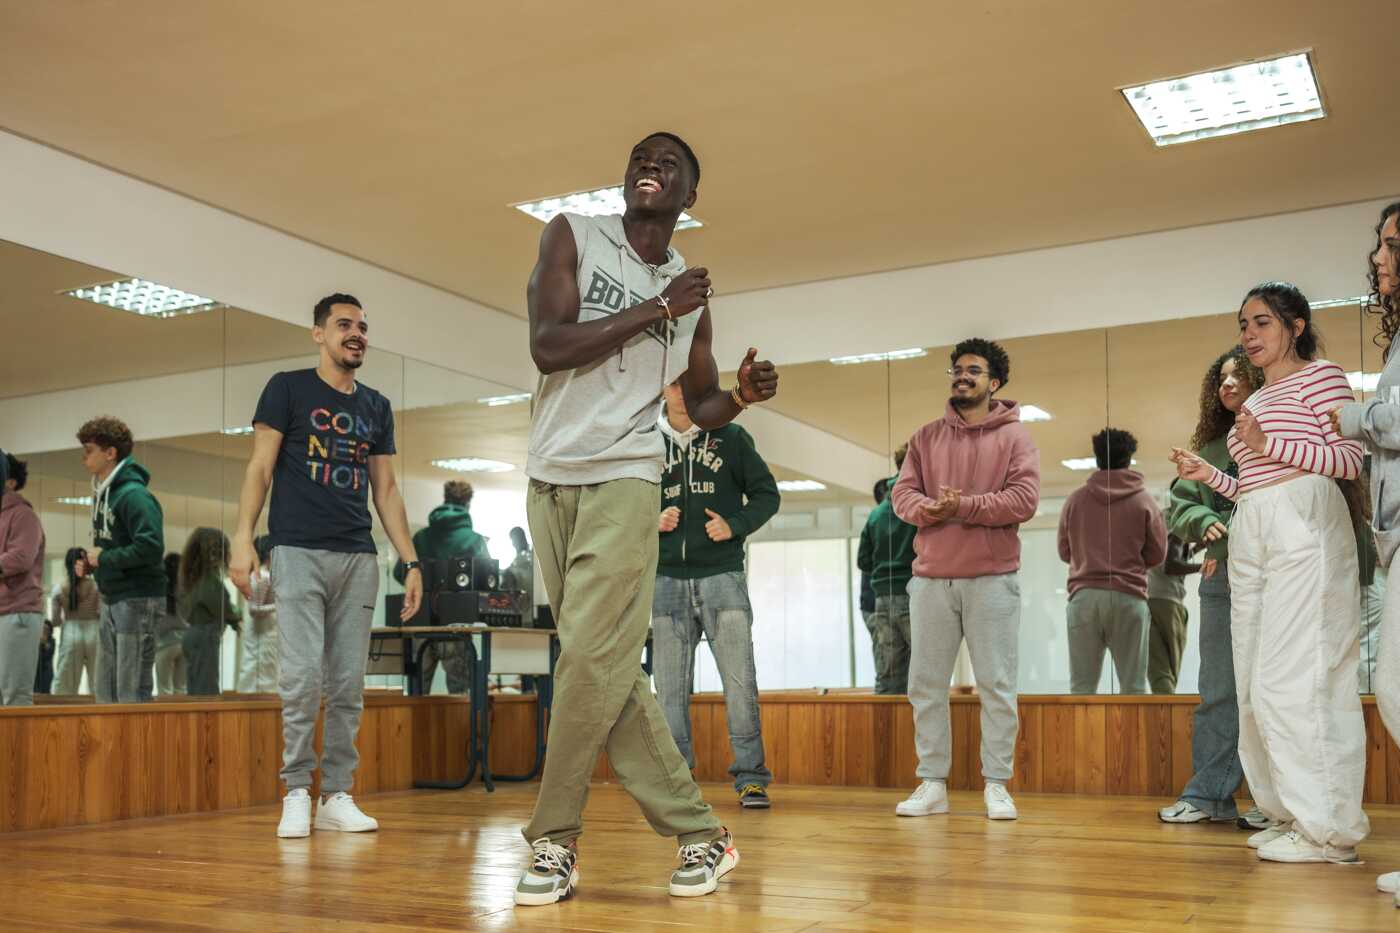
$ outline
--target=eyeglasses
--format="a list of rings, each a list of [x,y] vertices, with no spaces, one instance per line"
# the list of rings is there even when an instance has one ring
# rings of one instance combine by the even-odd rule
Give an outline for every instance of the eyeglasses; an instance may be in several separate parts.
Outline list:
[[[976,379],[988,374],[988,370],[975,366],[965,368],[955,367],[945,370],[948,376],[956,378],[965,376],[974,379]]]

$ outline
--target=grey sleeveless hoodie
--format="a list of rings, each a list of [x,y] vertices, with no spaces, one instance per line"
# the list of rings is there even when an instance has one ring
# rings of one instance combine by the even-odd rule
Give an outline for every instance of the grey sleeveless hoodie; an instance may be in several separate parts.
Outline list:
[[[629,477],[660,484],[665,449],[657,426],[663,388],[686,369],[699,311],[672,322],[663,321],[629,340],[617,352],[582,367],[540,376],[532,422],[526,472],[533,480],[560,485],[591,485]],[[640,258],[627,241],[620,215],[593,217],[565,214],[576,241],[578,259],[577,278],[580,297],[579,322],[600,319],[653,298],[687,267],[677,250],[669,249],[666,263],[654,267]]]

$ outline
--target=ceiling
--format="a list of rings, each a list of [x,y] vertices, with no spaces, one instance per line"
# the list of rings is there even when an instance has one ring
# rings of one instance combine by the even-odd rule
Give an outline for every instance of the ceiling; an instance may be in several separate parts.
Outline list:
[[[875,10],[843,2],[695,4],[672,24],[626,10],[540,0],[489,5],[430,0],[405,7],[358,0],[174,5],[147,0],[52,0],[4,6],[0,19],[0,127],[517,314],[541,228],[507,203],[615,182],[632,141],[662,126],[688,136],[705,164],[696,212],[709,226],[677,236],[679,249],[712,269],[717,290],[733,292],[1356,201],[1395,193],[1394,161],[1377,155],[1400,149],[1400,122],[1393,120],[1393,3],[1376,0],[1335,5],[1184,0],[1171,6],[1092,0],[1057,6],[1011,2],[895,5]],[[1330,116],[1323,121],[1155,150],[1115,87],[1307,47],[1312,47]],[[1009,291],[1034,294],[1034,283],[1012,283]]]

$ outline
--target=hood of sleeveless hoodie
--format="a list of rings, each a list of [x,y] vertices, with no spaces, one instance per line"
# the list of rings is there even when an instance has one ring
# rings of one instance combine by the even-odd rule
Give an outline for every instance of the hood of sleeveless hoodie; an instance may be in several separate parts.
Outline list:
[[[632,260],[647,269],[655,269],[657,273],[668,278],[673,278],[686,270],[685,262],[679,251],[672,247],[668,247],[666,263],[654,267],[639,256],[628,241],[623,224],[622,215],[609,215],[597,218],[599,232],[616,246],[622,247]]]

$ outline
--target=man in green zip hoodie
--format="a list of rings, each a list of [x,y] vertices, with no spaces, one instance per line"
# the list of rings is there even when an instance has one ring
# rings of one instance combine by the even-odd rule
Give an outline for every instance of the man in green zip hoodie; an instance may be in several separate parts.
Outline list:
[[[667,386],[661,425],[666,454],[662,484],[659,563],[653,606],[654,679],[660,704],[678,748],[692,769],[695,764],[690,732],[689,701],[693,686],[695,653],[702,634],[708,642],[723,682],[733,762],[729,770],[744,808],[766,808],[771,772],[765,767],[752,638],[752,612],[746,583],[744,540],[777,513],[781,498],[771,471],[756,451],[751,435],[734,422],[712,431],[703,431],[690,420],[678,382]]]
[[[103,599],[94,691],[98,703],[150,701],[153,693],[156,626],[165,608],[167,583],[164,565],[163,513],[160,504],[148,488],[150,473],[132,458],[133,438],[129,427],[115,417],[101,416],[84,423],[76,436],[82,445],[82,463],[93,479],[92,530],[94,547],[88,550],[88,564]]]
[[[857,559],[858,568],[869,575],[875,595],[875,609],[869,621],[877,666],[875,688],[877,694],[902,695],[907,693],[911,648],[910,614],[907,587],[913,576],[914,542],[918,529],[902,520],[894,513],[892,501],[887,495],[869,515],[860,537]],[[897,471],[902,468],[907,451],[907,443],[895,451],[894,457]],[[891,488],[899,477],[897,472],[888,482]]]
[[[470,510],[474,489],[468,481],[452,480],[444,483],[444,502],[429,514],[428,525],[414,534],[413,543],[419,560],[445,560],[451,558],[489,557],[486,538],[474,531]],[[431,642],[423,655],[423,683],[425,693],[430,693],[438,664],[443,664],[446,675],[448,694],[466,694],[470,685],[465,646],[460,642]],[[394,569],[395,579],[402,584],[406,576],[405,564],[399,560]]]

